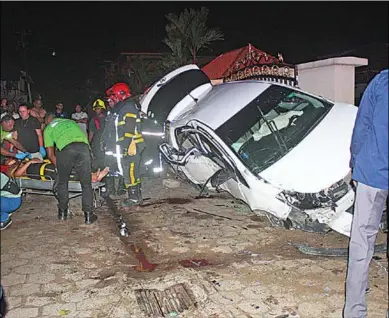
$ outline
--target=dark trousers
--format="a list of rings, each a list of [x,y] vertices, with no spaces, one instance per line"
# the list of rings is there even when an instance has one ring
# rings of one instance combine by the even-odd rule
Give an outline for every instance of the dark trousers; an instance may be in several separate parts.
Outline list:
[[[105,165],[105,154],[103,150],[96,146],[97,147],[92,147],[93,159],[92,166],[93,166],[95,170],[99,169],[103,170],[106,166]]]
[[[92,212],[93,200],[93,194],[91,182],[91,153],[88,145],[84,143],[72,143],[56,153],[58,177],[58,184],[57,188],[58,192],[59,210],[64,212],[68,207],[69,198],[68,187],[68,183],[72,169],[74,168],[80,180],[82,191],[82,210],[88,214]]]

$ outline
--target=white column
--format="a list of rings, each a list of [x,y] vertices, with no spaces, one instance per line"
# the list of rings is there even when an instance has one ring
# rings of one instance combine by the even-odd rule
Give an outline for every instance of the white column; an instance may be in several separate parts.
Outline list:
[[[305,63],[297,65],[298,71],[298,79],[299,87],[304,90],[314,94],[323,96],[333,101],[354,104],[355,94],[355,68],[361,66],[365,66],[368,64],[368,60],[364,58],[350,57],[338,57],[328,59]]]

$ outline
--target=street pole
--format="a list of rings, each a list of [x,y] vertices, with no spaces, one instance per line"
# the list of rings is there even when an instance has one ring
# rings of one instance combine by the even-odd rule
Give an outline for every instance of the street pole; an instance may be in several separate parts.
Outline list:
[[[21,34],[21,37],[20,42],[23,52],[24,66],[25,70],[27,87],[28,95],[28,102],[32,104],[31,86],[29,79],[28,70],[27,56],[26,47],[26,43],[25,39],[26,35],[26,30],[22,30],[20,34]]]

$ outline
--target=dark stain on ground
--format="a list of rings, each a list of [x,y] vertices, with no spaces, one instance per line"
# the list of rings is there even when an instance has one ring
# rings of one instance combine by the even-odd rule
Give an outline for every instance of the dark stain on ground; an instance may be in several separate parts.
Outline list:
[[[279,303],[279,301],[272,295],[271,295],[265,299],[265,302],[268,304],[273,305],[271,304],[275,305],[278,305]]]
[[[173,205],[176,204],[180,205],[184,204],[188,204],[192,202],[192,199],[182,198],[166,198],[168,199],[163,199],[141,205],[141,207],[154,206],[154,205],[167,204]]]
[[[195,259],[191,260],[183,260],[179,262],[183,267],[187,267],[194,268],[206,266],[210,265],[210,262],[205,259]]]
[[[197,200],[206,199],[211,199],[215,197],[212,195],[203,195],[201,196],[196,196],[193,198]]]
[[[100,289],[105,288],[109,286],[114,285],[118,283],[118,279],[116,278],[111,278],[113,279],[109,279],[101,280],[94,285],[95,288],[99,288]]]
[[[110,277],[115,276],[116,272],[116,269],[110,268],[106,269],[104,269],[100,271],[96,277],[93,277],[93,279],[97,279],[104,280]]]
[[[263,226],[264,225],[256,224],[251,224],[247,225],[247,228],[254,229],[262,228]]]
[[[251,220],[255,222],[266,222],[268,220],[265,216],[261,216],[255,215],[253,216],[251,216],[250,219]]]
[[[210,215],[199,214],[195,213],[187,213],[186,215],[191,217],[195,217],[193,218],[200,220],[211,219],[214,217]]]
[[[52,292],[40,293],[34,294],[38,297],[43,297],[54,298],[62,294],[63,293],[65,292],[63,291],[55,291],[57,292]]]

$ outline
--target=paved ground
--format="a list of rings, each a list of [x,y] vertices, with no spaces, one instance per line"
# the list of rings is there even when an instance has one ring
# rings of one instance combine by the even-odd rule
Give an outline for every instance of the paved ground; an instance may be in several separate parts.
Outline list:
[[[23,206],[14,216],[14,222],[10,228],[1,233],[1,278],[9,304],[8,318],[41,317],[145,317],[138,304],[134,293],[136,289],[165,289],[177,283],[185,283],[195,299],[197,306],[180,314],[173,311],[169,317],[243,317],[341,317],[346,269],[346,258],[322,258],[303,255],[288,242],[307,243],[313,246],[342,247],[347,246],[347,239],[333,232],[324,236],[269,227],[267,220],[250,213],[246,207],[225,196],[217,196],[205,199],[194,199],[196,193],[183,185],[176,189],[163,188],[160,179],[145,184],[144,196],[152,198],[145,201],[145,206],[125,212],[125,219],[129,225],[130,237],[120,237],[117,224],[105,207],[100,210],[98,224],[90,226],[84,226],[77,202],[72,204],[71,209],[76,214],[71,221],[61,223],[56,220],[56,202],[53,198],[30,196],[24,201]],[[369,317],[383,317],[387,306],[387,264],[383,259],[372,263],[370,277],[371,292],[368,296]],[[133,254],[133,245],[139,251],[143,251],[149,262],[158,264],[153,272],[144,272],[145,267],[139,266],[139,253]],[[184,268],[182,261],[191,264],[198,263],[192,268]],[[385,236],[381,233],[378,242],[384,242]]]

